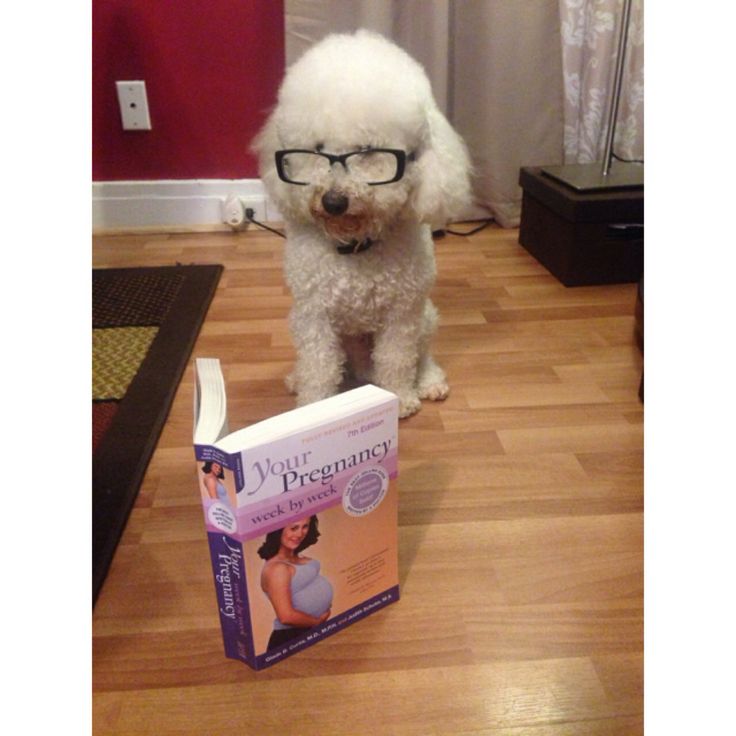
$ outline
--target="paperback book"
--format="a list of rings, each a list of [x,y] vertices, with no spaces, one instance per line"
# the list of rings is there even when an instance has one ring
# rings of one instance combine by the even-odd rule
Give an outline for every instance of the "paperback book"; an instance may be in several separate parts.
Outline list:
[[[398,399],[394,394],[369,384],[279,415],[230,433],[227,424],[227,398],[219,359],[201,358],[195,360],[194,448],[198,478],[226,656],[260,670],[314,644],[398,600]]]

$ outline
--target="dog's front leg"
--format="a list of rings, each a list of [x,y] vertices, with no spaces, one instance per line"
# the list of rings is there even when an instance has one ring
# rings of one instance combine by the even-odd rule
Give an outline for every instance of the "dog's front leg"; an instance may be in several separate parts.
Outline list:
[[[400,401],[399,416],[403,418],[414,414],[422,407],[416,385],[417,368],[420,353],[421,331],[421,309],[417,314],[393,315],[392,321],[375,335],[373,357],[374,383],[396,394]]]
[[[325,313],[315,314],[312,309],[305,310],[295,307],[290,314],[290,328],[297,355],[294,373],[287,378],[287,385],[297,396],[297,405],[302,406],[335,395],[338,391],[343,378],[346,355],[339,338]]]

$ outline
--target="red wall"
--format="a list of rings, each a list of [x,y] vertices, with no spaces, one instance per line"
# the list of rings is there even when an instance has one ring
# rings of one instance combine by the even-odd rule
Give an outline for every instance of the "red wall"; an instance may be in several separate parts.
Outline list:
[[[283,0],[93,0],[92,14],[93,36],[92,124],[94,181],[175,179],[234,179],[258,177],[255,158],[248,152],[248,146],[274,102],[284,68]],[[115,81],[145,79],[152,126],[152,131],[122,131]]]

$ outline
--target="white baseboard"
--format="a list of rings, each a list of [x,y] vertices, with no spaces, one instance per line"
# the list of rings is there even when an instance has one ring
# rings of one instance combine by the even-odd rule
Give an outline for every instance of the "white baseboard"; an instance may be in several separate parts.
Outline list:
[[[232,194],[242,199],[245,206],[255,209],[255,219],[264,222],[279,222],[282,218],[274,206],[268,199],[260,179],[245,179],[241,180],[173,180],[93,182],[92,216],[93,232],[151,230],[183,231],[230,230],[223,220],[222,206],[225,199]]]

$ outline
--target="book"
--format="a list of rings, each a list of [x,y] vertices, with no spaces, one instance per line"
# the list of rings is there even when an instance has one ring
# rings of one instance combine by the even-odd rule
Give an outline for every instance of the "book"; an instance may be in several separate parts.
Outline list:
[[[212,358],[195,359],[194,452],[226,657],[239,660],[259,671],[326,638],[399,599],[398,562],[398,397],[374,385],[363,386],[230,432],[228,428],[226,390],[219,360]]]

